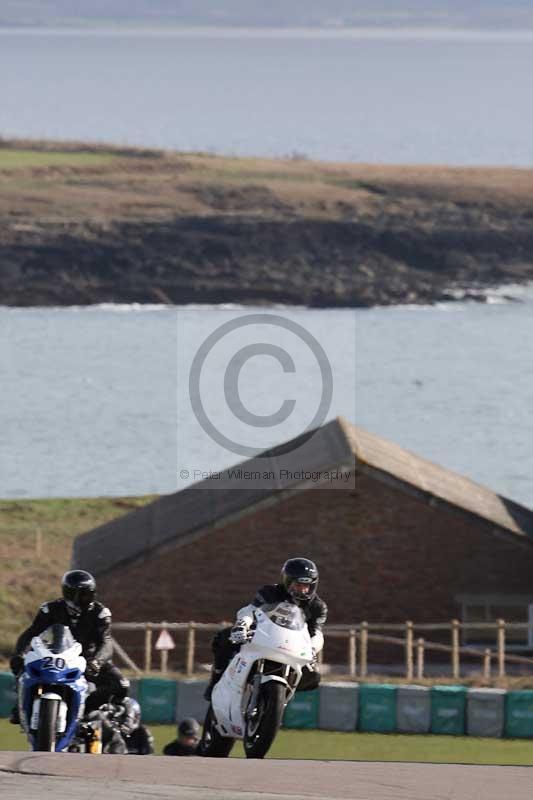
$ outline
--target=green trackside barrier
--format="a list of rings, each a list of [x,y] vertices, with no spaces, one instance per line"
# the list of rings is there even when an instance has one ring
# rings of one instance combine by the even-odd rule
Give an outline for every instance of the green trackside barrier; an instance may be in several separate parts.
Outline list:
[[[309,691],[297,692],[286,708],[282,724],[285,728],[308,729],[313,729],[318,728],[319,700],[319,691],[316,689]]]
[[[396,703],[397,687],[389,684],[361,684],[359,688],[359,730],[363,732],[372,732],[387,733],[396,731]]]
[[[507,692],[505,714],[505,720],[504,735],[507,737],[520,738],[529,738],[533,737],[533,690],[516,690]]]
[[[137,698],[141,707],[143,720],[149,723],[174,723],[176,713],[177,685],[175,681],[169,679],[157,678],[143,678],[139,680],[137,690]]]
[[[465,735],[466,687],[462,686],[433,686],[431,690],[431,734]]]
[[[15,702],[15,680],[13,674],[6,672],[0,672],[0,717],[8,717]]]

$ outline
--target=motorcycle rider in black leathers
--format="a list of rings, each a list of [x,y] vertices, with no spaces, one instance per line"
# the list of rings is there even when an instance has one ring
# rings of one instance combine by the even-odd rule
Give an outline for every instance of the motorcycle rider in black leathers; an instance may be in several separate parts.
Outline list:
[[[29,646],[33,637],[39,635],[52,625],[59,624],[67,626],[71,631],[73,636],[82,646],[82,654],[87,662],[85,677],[96,686],[96,690],[88,696],[85,707],[86,714],[92,712],[112,697],[121,701],[128,693],[130,683],[112,663],[111,611],[95,599],[96,591],[96,584],[92,575],[84,570],[72,570],[65,573],[62,579],[62,598],[42,604],[32,623],[20,636],[16,644],[15,652],[10,661],[11,670],[17,678],[20,674],[24,664],[23,655]],[[19,724],[18,707],[11,712],[11,722]]]
[[[315,657],[321,651],[324,643],[322,628],[327,618],[327,605],[317,594],[319,575],[316,565],[310,559],[298,557],[290,559],[283,564],[279,583],[262,587],[257,593],[252,603],[239,610],[235,624],[218,632],[213,638],[212,645],[214,660],[211,678],[204,695],[206,700],[210,700],[212,691],[239,647],[249,639],[251,627],[254,621],[254,612],[260,605],[290,601],[297,604],[302,610],[306,619]],[[312,669],[304,668],[301,680],[296,691],[303,691],[316,688],[320,681],[320,672],[313,665]]]
[[[119,701],[107,703],[91,714],[90,718],[102,720],[102,735],[103,753],[116,754],[150,755],[154,753],[154,738],[150,731],[141,722],[141,709],[138,701],[133,698],[126,697]]]
[[[121,704],[125,708],[125,713],[120,719],[120,723],[122,727],[122,734],[126,743],[128,754],[145,755],[150,755],[154,753],[154,737],[150,731],[141,721],[141,709],[138,701],[132,698],[126,698]]]

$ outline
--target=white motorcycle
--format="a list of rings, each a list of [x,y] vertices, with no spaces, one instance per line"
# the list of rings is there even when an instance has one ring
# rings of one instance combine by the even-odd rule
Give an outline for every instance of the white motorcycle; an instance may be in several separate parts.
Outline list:
[[[281,724],[285,707],[294,694],[302,676],[303,666],[314,668],[314,653],[304,614],[298,606],[289,602],[262,605],[255,612],[255,627],[250,632],[250,640],[240,648],[213,689],[210,706],[207,713],[199,749],[200,755],[212,757],[228,757],[236,739],[243,739],[245,753],[248,758],[263,758],[272,744]]]

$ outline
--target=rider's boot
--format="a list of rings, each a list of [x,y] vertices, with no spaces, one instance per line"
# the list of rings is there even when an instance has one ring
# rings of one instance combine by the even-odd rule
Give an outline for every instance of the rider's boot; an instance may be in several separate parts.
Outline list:
[[[217,683],[222,675],[224,670],[212,668],[210,680],[204,692],[204,699],[210,703],[212,692],[214,687]]]
[[[20,725],[20,719],[18,705],[15,705],[11,710],[9,718],[9,722],[14,725]]]

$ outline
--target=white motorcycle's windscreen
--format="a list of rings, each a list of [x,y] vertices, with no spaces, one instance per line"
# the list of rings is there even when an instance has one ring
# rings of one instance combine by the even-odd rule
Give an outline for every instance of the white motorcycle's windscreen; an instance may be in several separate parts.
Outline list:
[[[305,629],[306,623],[305,617],[300,607],[290,602],[284,601],[279,603],[265,604],[260,607],[261,611],[275,624],[287,629],[295,631],[299,631]]]
[[[46,649],[50,652],[56,654],[64,653],[74,645],[76,641],[68,627],[60,624],[54,624],[48,628],[38,637]]]

